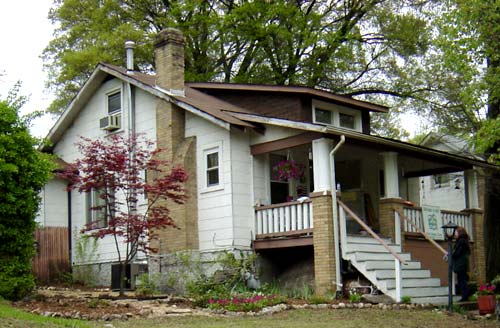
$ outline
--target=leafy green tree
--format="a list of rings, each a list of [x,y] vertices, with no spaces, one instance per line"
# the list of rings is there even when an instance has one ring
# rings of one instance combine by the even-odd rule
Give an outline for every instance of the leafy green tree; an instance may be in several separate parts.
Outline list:
[[[50,159],[36,150],[37,140],[30,136],[26,121],[19,117],[19,110],[24,102],[24,98],[16,96],[18,87],[4,100],[0,100],[0,296],[9,299],[18,299],[24,297],[34,286],[34,279],[31,272],[31,261],[34,254],[34,237],[35,223],[34,219],[38,209],[39,201],[38,193],[48,179],[52,166]]]
[[[49,74],[49,84],[56,92],[57,98],[50,108],[51,112],[60,112],[85,81],[97,63],[101,61],[124,65],[123,45],[125,40],[133,40],[138,44],[136,54],[137,68],[143,71],[154,70],[153,41],[156,34],[165,27],[176,27],[183,31],[186,39],[186,80],[191,81],[217,81],[247,83],[292,84],[312,86],[355,97],[383,95],[378,101],[385,102],[393,98],[411,98],[421,102],[426,100],[426,94],[435,90],[429,84],[430,74],[424,75],[419,67],[429,45],[427,18],[421,13],[430,1],[362,0],[346,1],[308,0],[289,1],[179,0],[166,1],[146,0],[137,1],[125,0],[61,0],[55,2],[49,16],[58,26],[55,37],[46,48],[43,55]],[[414,70],[404,70],[412,66]]]
[[[474,140],[477,151],[483,153],[493,162],[499,164],[500,140],[500,126],[499,122],[500,106],[500,2],[493,0],[457,0],[448,2],[436,24],[439,36],[436,40],[436,46],[442,53],[438,66],[448,79],[441,93],[454,105],[447,110],[438,109],[432,114],[436,119],[436,123],[450,133],[466,135]],[[486,172],[485,201],[485,238],[487,250],[487,278],[492,279],[500,270],[500,264],[497,259],[500,255],[500,241],[497,237],[500,232],[498,221],[500,214],[500,173],[496,171]]]

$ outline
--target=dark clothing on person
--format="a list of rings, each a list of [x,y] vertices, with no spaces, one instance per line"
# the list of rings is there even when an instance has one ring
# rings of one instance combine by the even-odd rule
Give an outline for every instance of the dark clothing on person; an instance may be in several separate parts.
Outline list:
[[[453,270],[457,275],[457,281],[461,296],[462,296],[460,301],[466,301],[470,295],[468,289],[468,282],[469,278],[468,274],[469,268],[470,245],[466,236],[460,236],[456,241],[452,254],[453,266]]]

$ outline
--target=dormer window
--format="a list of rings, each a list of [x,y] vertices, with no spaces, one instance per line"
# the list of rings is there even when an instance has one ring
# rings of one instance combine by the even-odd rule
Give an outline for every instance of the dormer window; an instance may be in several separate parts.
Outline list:
[[[107,95],[107,105],[108,115],[119,114],[121,111],[121,93],[122,92],[118,91]]]
[[[361,132],[362,130],[361,113],[357,110],[352,109],[342,106],[317,100],[313,100],[312,104],[313,114],[313,123],[321,124],[344,128],[353,130]]]

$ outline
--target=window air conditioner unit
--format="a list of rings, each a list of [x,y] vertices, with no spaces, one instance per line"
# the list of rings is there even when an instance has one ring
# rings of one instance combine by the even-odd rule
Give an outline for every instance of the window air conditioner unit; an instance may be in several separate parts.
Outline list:
[[[100,129],[110,131],[119,129],[121,125],[121,115],[109,115],[100,119]]]

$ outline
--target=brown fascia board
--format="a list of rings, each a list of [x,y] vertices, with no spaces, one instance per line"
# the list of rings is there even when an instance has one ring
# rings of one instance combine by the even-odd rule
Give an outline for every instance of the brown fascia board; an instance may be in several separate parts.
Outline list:
[[[185,84],[188,86],[196,89],[215,90],[240,91],[273,92],[303,94],[329,101],[332,101],[338,104],[356,108],[359,109],[384,113],[388,112],[389,108],[385,106],[379,105],[364,101],[358,100],[348,97],[334,94],[327,91],[312,88],[303,86],[285,86],[269,85],[247,84],[217,83],[215,82],[194,82]]]

